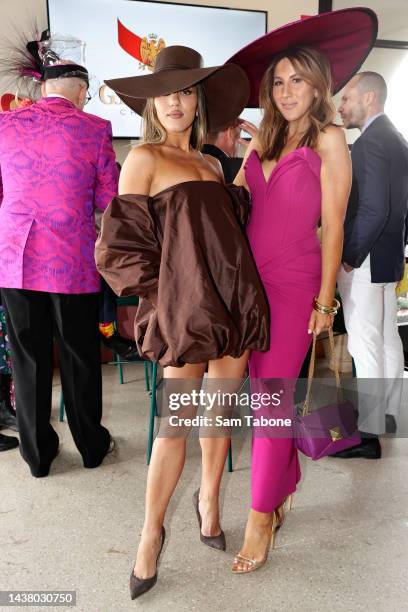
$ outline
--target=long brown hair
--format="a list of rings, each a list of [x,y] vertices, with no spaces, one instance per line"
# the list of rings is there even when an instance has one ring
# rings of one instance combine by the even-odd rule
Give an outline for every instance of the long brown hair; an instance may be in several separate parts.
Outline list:
[[[154,144],[163,144],[167,137],[167,133],[164,127],[158,119],[154,103],[154,98],[147,98],[145,107],[143,113],[143,143]],[[190,138],[190,144],[193,149],[200,150],[204,144],[207,133],[207,113],[205,95],[202,85],[199,82],[196,86],[197,98],[197,106],[196,115],[192,126],[192,130]]]
[[[262,149],[261,160],[279,159],[286,142],[287,137],[288,123],[277,108],[272,96],[275,70],[278,62],[285,58],[289,59],[299,74],[304,80],[317,90],[317,95],[313,100],[309,110],[310,126],[298,144],[298,148],[305,146],[316,148],[319,133],[334,121],[335,113],[335,108],[331,98],[331,74],[329,61],[324,54],[315,49],[307,47],[298,47],[286,50],[275,56],[264,75],[260,87],[260,107],[265,111],[260,126],[259,137]]]

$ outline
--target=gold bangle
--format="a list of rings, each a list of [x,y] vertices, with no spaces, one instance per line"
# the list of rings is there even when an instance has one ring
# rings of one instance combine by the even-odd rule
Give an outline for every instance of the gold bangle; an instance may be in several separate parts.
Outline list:
[[[316,297],[314,299],[313,305],[313,309],[318,312],[322,314],[336,315],[340,307],[340,302],[336,299],[333,300],[333,305],[329,307],[330,306],[325,306],[319,303]]]
[[[334,309],[321,309],[317,306],[315,305],[314,304],[313,309],[321,314],[326,314],[334,316],[336,315],[338,311]]]

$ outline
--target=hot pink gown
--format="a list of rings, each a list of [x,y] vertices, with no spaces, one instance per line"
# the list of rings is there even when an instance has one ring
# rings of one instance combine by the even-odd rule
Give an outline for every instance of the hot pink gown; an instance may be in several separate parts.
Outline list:
[[[307,332],[313,299],[319,292],[321,277],[321,250],[316,231],[321,212],[320,156],[309,147],[302,147],[286,155],[279,161],[266,182],[258,153],[252,150],[245,167],[246,178],[252,197],[252,208],[248,234],[254,257],[268,298],[270,309],[270,350],[264,353],[253,351],[250,360],[250,370],[251,384],[258,384],[256,379],[286,378],[285,389],[292,389],[310,345],[311,337]],[[295,491],[300,475],[298,456],[292,437],[277,437],[273,434],[258,436],[254,431],[252,450],[252,472],[251,477],[252,499],[251,507],[258,512],[272,512],[286,496]],[[292,410],[293,400],[290,393],[285,396],[291,405],[284,408]]]

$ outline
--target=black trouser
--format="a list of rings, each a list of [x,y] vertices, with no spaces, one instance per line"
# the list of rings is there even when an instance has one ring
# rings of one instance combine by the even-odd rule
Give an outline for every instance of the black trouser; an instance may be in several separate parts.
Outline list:
[[[117,317],[117,306],[115,293],[113,291],[101,276],[100,308],[99,315],[99,322],[104,323],[116,321]]]
[[[2,289],[3,304],[6,310],[6,318],[12,354],[13,372],[15,387],[16,407],[20,436],[20,452],[33,473],[42,472],[48,468],[57,451],[59,439],[50,422],[53,367],[53,336],[57,341],[59,352],[62,387],[68,423],[77,448],[81,454],[85,467],[97,467],[102,461],[109,447],[110,438],[108,430],[101,425],[102,409],[102,383],[100,359],[100,342],[98,326],[99,293],[69,295],[17,289]]]

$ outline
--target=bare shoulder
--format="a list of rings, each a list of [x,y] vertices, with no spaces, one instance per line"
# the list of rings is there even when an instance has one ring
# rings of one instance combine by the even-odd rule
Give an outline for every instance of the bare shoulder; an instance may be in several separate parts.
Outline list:
[[[219,160],[211,155],[209,154],[203,154],[203,158],[211,165],[212,169],[217,175],[217,176],[223,180],[224,180],[222,166]]]
[[[351,182],[351,159],[343,129],[337,126],[331,125],[326,128],[319,136],[317,151],[322,160],[322,172],[321,176],[323,189],[328,192],[333,189],[337,189],[340,185],[343,190],[344,197],[347,199]]]
[[[120,176],[119,185],[119,194],[133,193],[145,195],[149,194],[150,187],[155,170],[157,154],[152,145],[146,144],[140,144],[131,149],[124,162]]]
[[[319,135],[318,141],[317,150],[319,154],[329,154],[347,148],[346,140],[344,132],[342,128],[338,126],[334,125],[328,125]]]
[[[132,148],[126,157],[125,164],[130,165],[151,165],[155,163],[157,153],[155,151],[153,146],[149,144],[140,144]]]

